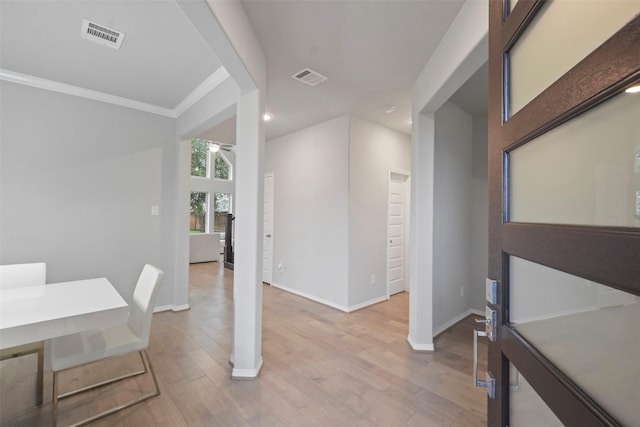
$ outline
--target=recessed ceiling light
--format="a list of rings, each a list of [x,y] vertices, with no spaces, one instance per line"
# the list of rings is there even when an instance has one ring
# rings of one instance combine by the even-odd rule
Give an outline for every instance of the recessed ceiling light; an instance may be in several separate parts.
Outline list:
[[[384,112],[388,114],[393,112],[395,110],[396,106],[391,104],[387,105],[386,104],[383,108]]]
[[[265,113],[263,116],[263,120],[265,121],[269,121],[273,118],[272,117],[269,113]]]
[[[625,90],[626,93],[640,93],[640,85],[635,85],[630,87]]]

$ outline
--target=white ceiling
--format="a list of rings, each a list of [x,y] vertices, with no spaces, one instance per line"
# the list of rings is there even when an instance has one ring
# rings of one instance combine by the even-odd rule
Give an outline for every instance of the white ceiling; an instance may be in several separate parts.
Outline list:
[[[315,1],[243,0],[244,7],[267,59],[267,109],[275,118],[265,125],[267,140],[345,114],[352,113],[405,133],[410,133],[411,87],[461,6],[464,0],[319,0]],[[24,1],[0,0],[0,68],[109,94],[169,109],[173,109],[220,67],[220,63],[173,0],[128,1],[116,0],[72,0]],[[80,37],[82,17],[126,33],[120,51],[90,42]],[[328,80],[315,87],[309,87],[289,77],[305,66],[328,76]],[[225,121],[220,129],[207,132],[209,139],[235,139],[234,121]],[[387,114],[382,110],[387,103],[397,106],[393,113]]]
[[[110,94],[170,109],[174,108],[222,64],[211,51],[174,1],[120,1],[116,0],[98,1],[18,1],[0,0],[0,68],[7,70]],[[83,17],[126,34],[121,49],[117,50],[91,42],[80,37]]]
[[[311,1],[243,0],[244,7],[267,59],[267,109],[275,118],[265,126],[268,139],[348,113],[353,113],[405,133],[410,133],[411,87],[462,5],[462,0],[373,1]],[[306,67],[327,76],[328,80],[313,88],[293,80],[290,76]],[[384,114],[383,107],[388,104],[396,105],[395,112]]]

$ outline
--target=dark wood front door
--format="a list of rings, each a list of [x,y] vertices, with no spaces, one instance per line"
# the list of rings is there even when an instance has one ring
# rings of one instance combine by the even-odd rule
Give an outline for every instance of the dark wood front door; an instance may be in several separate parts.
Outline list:
[[[490,203],[489,276],[498,282],[497,303],[487,305],[498,314],[495,341],[489,343],[489,373],[496,381],[496,396],[488,401],[489,426],[604,425],[640,425],[640,219],[640,94],[632,90],[640,81],[640,1],[519,1],[512,6],[501,0],[490,0],[489,48],[490,92],[489,123],[489,169]]]

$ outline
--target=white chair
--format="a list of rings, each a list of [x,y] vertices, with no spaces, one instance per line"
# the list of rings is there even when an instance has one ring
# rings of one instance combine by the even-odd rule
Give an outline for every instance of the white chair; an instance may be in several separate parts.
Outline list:
[[[0,265],[0,289],[14,288],[16,287],[46,285],[46,263],[31,263],[4,265]],[[19,357],[30,354],[37,353],[37,375],[36,398],[36,404],[41,406],[43,399],[43,376],[44,344],[41,340],[36,342],[0,350],[0,361],[11,358]]]
[[[136,285],[130,305],[130,312],[128,322],[107,328],[88,331],[51,339],[51,359],[53,374],[53,426],[57,423],[58,400],[82,392],[141,374],[150,371],[154,382],[155,390],[130,402],[100,413],[82,421],[74,425],[83,425],[136,404],[160,394],[158,383],[147,352],[152,316],[158,289],[164,275],[162,271],[155,267],[147,264],[143,268]],[[142,363],[142,370],[60,395],[58,395],[58,375],[61,371],[110,357],[127,354],[133,352],[139,352]]]

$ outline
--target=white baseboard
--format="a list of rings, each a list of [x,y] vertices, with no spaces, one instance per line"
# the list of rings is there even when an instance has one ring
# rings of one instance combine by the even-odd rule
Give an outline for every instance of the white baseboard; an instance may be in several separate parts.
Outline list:
[[[450,320],[434,329],[433,335],[436,336],[468,316],[474,314],[485,318],[486,313],[480,310],[476,309],[468,309],[468,310]]]
[[[414,351],[421,351],[434,352],[435,348],[433,343],[423,344],[419,344],[414,341],[411,337],[412,336],[407,336],[407,340],[409,344]]]
[[[189,304],[184,304],[182,305],[176,305],[178,306],[170,305],[158,306],[154,308],[153,313],[167,311],[172,311],[176,312],[190,309],[190,308]]]
[[[352,312],[372,305],[389,300],[389,295],[385,295],[380,297],[351,306],[348,307],[348,312]]]
[[[305,298],[328,306],[344,312],[349,312],[349,308],[345,306],[341,305],[335,303],[312,295],[298,290],[294,289],[272,282],[271,286],[285,291]]]
[[[324,305],[334,308],[343,312],[349,313],[375,304],[385,301],[389,300],[389,296],[387,295],[380,297],[351,306],[344,306],[315,296],[304,292],[271,282],[271,286],[296,295],[301,296],[305,298]]]
[[[257,367],[253,369],[239,369],[234,367],[232,370],[231,377],[234,380],[248,380],[255,379],[259,375],[261,368],[263,364],[263,360],[260,356]]]

